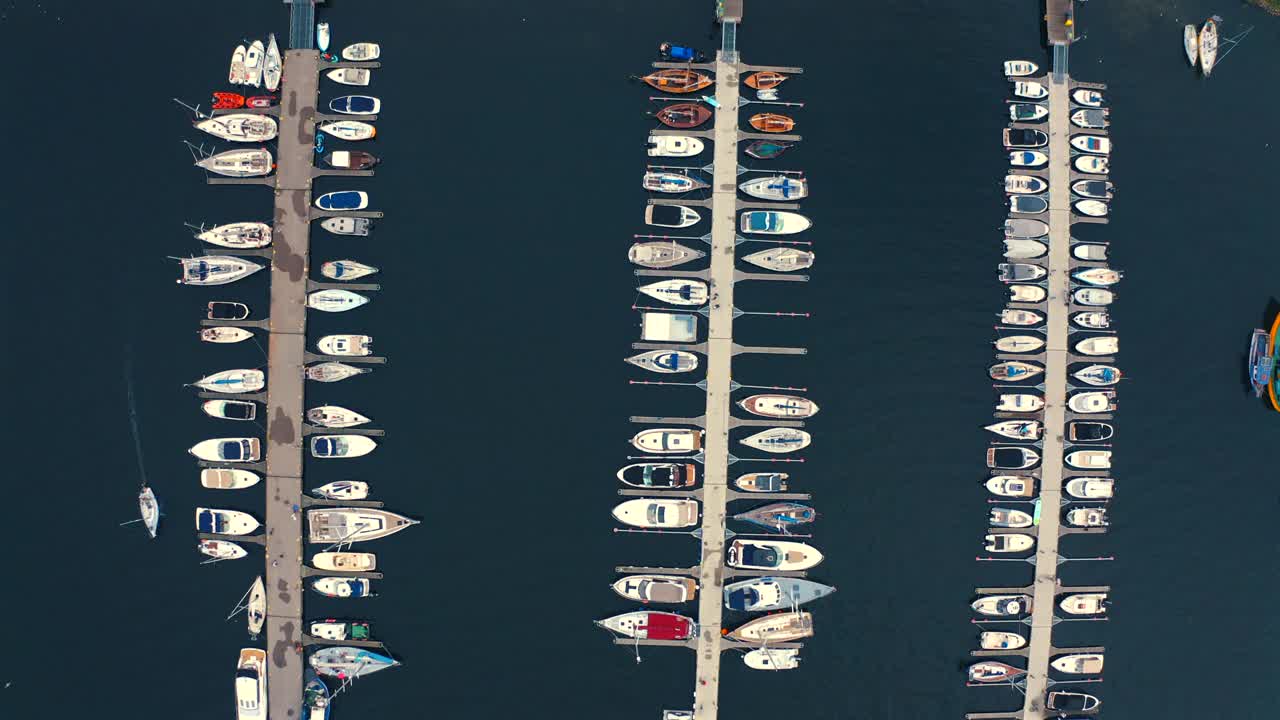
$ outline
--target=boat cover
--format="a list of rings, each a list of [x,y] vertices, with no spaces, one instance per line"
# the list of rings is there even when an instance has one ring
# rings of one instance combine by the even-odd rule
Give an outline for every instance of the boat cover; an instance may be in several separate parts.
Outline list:
[[[667,226],[677,226],[681,224],[683,215],[683,207],[675,205],[656,205],[652,207],[652,222],[654,225]]]
[[[731,592],[728,595],[727,602],[729,609],[743,611],[756,604],[759,600],[759,595],[757,591],[749,587],[745,587]]]
[[[219,516],[210,510],[203,510],[198,514],[197,521],[197,528],[199,532],[212,533],[220,533],[222,528]]]
[[[323,208],[336,210],[341,209],[354,209],[360,206],[361,198],[359,191],[338,191],[326,195],[321,198]]]
[[[741,559],[743,564],[758,567],[777,567],[780,563],[780,557],[775,547],[745,543],[741,547]]]
[[[686,639],[690,636],[691,624],[687,618],[671,614],[655,613],[649,613],[643,622],[637,624],[637,629],[645,629],[647,638],[652,639],[679,640]]]
[[[674,45],[670,45],[668,49],[667,53],[670,58],[675,61],[692,61],[696,59],[697,51],[689,47]]]

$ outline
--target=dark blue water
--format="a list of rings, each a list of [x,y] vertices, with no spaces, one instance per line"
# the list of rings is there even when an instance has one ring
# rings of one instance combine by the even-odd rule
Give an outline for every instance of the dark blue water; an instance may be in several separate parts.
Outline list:
[[[373,547],[387,576],[373,600],[340,602],[308,597],[308,616],[367,616],[404,667],[366,679],[338,701],[336,717],[416,716],[656,718],[659,708],[690,706],[693,654],[651,648],[639,665],[590,621],[626,609],[607,588],[615,564],[692,564],[697,548],[689,538],[613,535],[609,515],[635,414],[697,414],[703,398],[693,389],[629,387],[623,358],[638,335],[627,246],[640,225],[648,90],[631,82],[663,39],[713,46],[710,2],[335,3],[320,14],[333,25],[335,45],[374,39],[385,49],[372,89],[385,102],[373,151],[386,160],[373,180],[318,182],[317,191],[366,188],[387,217],[368,240],[315,235],[313,263],[348,256],[383,268],[383,289],[366,309],[311,319],[312,333],[367,331],[392,363],[360,379],[308,389],[308,405],[339,403],[369,414],[389,435],[368,459],[308,467],[308,486],[344,478],[370,480],[377,498],[425,523]],[[262,511],[261,489],[222,495],[201,489],[185,447],[239,429],[202,417],[184,383],[216,369],[265,363],[258,346],[204,347],[193,337],[206,300],[239,299],[265,315],[265,276],[215,291],[175,286],[172,256],[198,250],[181,224],[269,217],[271,194],[260,188],[206,188],[179,140],[200,141],[171,97],[197,101],[222,86],[231,49],[244,37],[287,32],[281,3],[83,3],[49,0],[6,4],[0,26],[10,63],[6,218],[7,533],[12,556],[4,606],[13,633],[1,663],[5,717],[229,718],[242,622],[221,620],[261,568],[255,559],[200,567],[189,518],[197,503]],[[985,372],[1003,291],[993,279],[1000,246],[1004,58],[1029,56],[1045,65],[1035,2],[749,3],[738,41],[745,61],[805,66],[783,95],[809,103],[797,116],[805,142],[776,165],[808,171],[818,263],[807,286],[742,285],[741,309],[812,311],[811,319],[741,318],[740,343],[808,346],[807,358],[740,357],[734,369],[739,383],[805,386],[823,408],[794,486],[813,493],[822,515],[815,540],[829,559],[813,575],[841,590],[820,605],[801,671],[760,677],[726,656],[721,704],[725,717],[924,718],[1021,705],[1006,689],[965,690],[961,670],[976,638],[967,607],[973,586],[1028,582],[1030,568],[976,564],[987,509],[982,458],[993,397]],[[1268,717],[1276,674],[1276,419],[1245,394],[1241,369],[1249,333],[1280,289],[1276,286],[1280,23],[1240,3],[1113,1],[1084,6],[1072,75],[1110,84],[1117,193],[1111,225],[1078,229],[1081,239],[1109,240],[1125,276],[1115,314],[1123,343],[1113,533],[1063,543],[1067,556],[1116,555],[1117,562],[1064,566],[1067,582],[1113,584],[1113,621],[1060,626],[1058,641],[1107,645],[1107,680],[1098,690],[1114,718]],[[1206,82],[1181,59],[1181,24],[1222,13],[1227,34],[1258,27]],[[129,351],[147,474],[168,511],[159,541],[117,523],[134,517],[139,472],[130,435],[124,357]]]

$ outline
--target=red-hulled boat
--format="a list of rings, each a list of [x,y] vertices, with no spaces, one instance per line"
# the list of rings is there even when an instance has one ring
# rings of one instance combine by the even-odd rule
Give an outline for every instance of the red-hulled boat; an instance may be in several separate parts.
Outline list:
[[[691,93],[712,85],[712,80],[708,75],[687,69],[666,69],[654,72],[641,78],[645,83],[658,90],[666,92],[681,94]]]
[[[213,109],[237,109],[243,107],[245,103],[245,96],[235,93],[218,91],[213,93]]]
[[[278,97],[268,95],[256,96],[250,97],[245,100],[245,106],[251,108],[267,108],[276,105],[278,101]]]
[[[763,113],[752,116],[749,120],[750,125],[757,130],[768,133],[782,133],[791,131],[795,127],[795,122],[792,118],[782,115],[771,113]]]
[[[618,634],[633,638],[659,640],[686,640],[693,636],[694,623],[690,618],[673,613],[649,611],[639,611],[619,615],[597,621],[597,625]]]
[[[704,123],[712,117],[712,111],[704,105],[696,103],[678,103],[664,108],[656,114],[658,120],[668,126],[679,129],[686,129],[695,127]]]

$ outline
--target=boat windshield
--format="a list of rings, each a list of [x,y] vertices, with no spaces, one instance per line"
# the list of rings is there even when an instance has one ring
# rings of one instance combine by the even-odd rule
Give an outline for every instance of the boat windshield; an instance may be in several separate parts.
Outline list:
[[[752,588],[748,587],[730,592],[728,602],[730,609],[739,610],[745,610],[753,606],[759,602],[760,597],[758,591]]]
[[[229,441],[221,444],[219,455],[225,460],[230,460],[232,461],[244,459],[247,444],[240,441]]]
[[[666,511],[666,507],[655,503],[648,506],[647,513],[647,519],[649,524],[660,525],[665,523]]]
[[[742,557],[744,564],[752,566],[763,567],[776,567],[780,565],[780,556],[776,549],[770,546],[757,545],[753,544],[746,544],[742,546]]]

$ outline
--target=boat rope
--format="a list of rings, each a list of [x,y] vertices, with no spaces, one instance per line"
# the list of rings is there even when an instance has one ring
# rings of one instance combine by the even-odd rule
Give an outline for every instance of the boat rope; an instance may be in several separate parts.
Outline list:
[[[141,484],[144,488],[148,486],[143,458],[139,429],[131,368],[131,359],[132,353],[131,346],[126,344],[124,355],[124,369],[126,381],[130,423],[132,436],[141,479]]]

